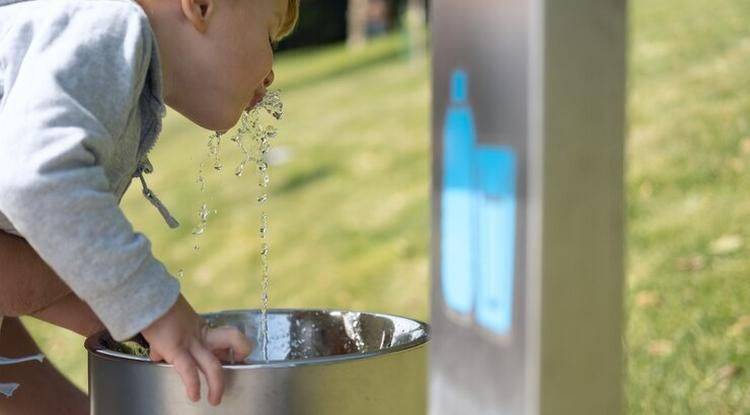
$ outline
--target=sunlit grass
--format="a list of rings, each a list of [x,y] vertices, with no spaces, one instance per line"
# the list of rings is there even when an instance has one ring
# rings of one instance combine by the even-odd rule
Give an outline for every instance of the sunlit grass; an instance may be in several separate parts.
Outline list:
[[[750,3],[736,0],[700,1],[658,1],[638,0],[631,3],[630,132],[628,146],[629,278],[627,347],[629,412],[636,414],[750,414],[750,389],[749,321],[740,317],[750,314],[750,260],[747,242],[750,232],[750,75],[746,66],[750,58]]]

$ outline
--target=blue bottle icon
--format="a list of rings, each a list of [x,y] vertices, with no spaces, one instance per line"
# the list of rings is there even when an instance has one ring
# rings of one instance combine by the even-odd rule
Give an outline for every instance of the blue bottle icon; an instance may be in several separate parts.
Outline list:
[[[517,163],[515,153],[510,147],[480,147],[476,153],[476,163],[478,187],[477,216],[477,237],[478,241],[477,252],[477,294],[475,310],[475,317],[478,324],[498,335],[507,335],[511,331],[513,316],[513,305],[516,226],[516,179]]]
[[[474,268],[473,264],[474,238],[474,214],[475,198],[473,174],[473,158],[477,139],[472,111],[468,103],[468,74],[461,70],[457,70],[452,74],[450,95],[451,101],[448,107],[443,132],[443,189],[441,199],[441,282],[443,298],[450,309],[462,314],[471,313],[474,297]]]

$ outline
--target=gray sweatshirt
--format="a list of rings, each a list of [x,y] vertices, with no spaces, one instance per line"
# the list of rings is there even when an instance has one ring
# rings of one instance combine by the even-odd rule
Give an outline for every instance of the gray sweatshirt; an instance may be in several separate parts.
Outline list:
[[[79,297],[89,304],[116,339],[121,340],[135,335],[163,314],[174,304],[179,293],[179,284],[153,256],[148,238],[135,232],[119,207],[119,201],[132,180],[150,169],[146,156],[159,134],[165,109],[161,94],[161,75],[155,38],[144,11],[134,2],[127,0],[0,0],[0,177],[0,229],[22,236]],[[145,186],[143,191],[172,224],[177,225]]]

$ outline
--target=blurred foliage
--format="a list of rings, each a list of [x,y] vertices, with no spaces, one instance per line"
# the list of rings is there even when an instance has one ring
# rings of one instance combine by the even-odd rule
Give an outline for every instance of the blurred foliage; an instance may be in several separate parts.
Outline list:
[[[302,0],[300,7],[300,19],[294,33],[289,37],[281,42],[278,47],[279,51],[304,47],[323,45],[345,41],[347,33],[347,0]]]
[[[278,51],[331,44],[345,41],[347,34],[347,18],[348,0],[302,0],[300,7],[300,20],[294,33],[279,44],[277,48]],[[390,11],[390,19],[392,23],[391,29],[398,28],[401,22],[401,16],[405,9],[407,0],[388,0]]]

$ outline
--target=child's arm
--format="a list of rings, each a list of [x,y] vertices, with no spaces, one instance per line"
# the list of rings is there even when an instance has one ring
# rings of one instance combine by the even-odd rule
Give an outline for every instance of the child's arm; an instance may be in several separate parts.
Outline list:
[[[86,337],[105,329],[104,326],[88,305],[71,292],[66,296],[59,300],[31,314],[33,317],[72,331]]]
[[[57,301],[70,293],[70,289],[23,239],[0,231],[0,284],[0,315],[11,316],[28,315]]]
[[[29,315],[87,336],[103,329],[103,325],[89,307],[72,292],[22,238],[0,232],[0,264],[4,264],[0,269],[0,315],[15,317],[16,316]]]

